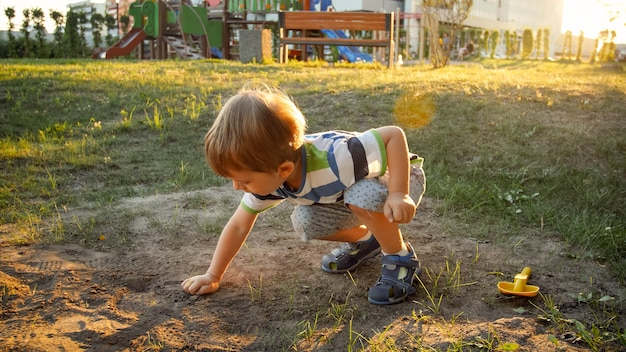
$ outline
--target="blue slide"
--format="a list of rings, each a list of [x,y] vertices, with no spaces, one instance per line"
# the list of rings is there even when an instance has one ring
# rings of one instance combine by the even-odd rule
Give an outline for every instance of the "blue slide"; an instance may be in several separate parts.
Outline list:
[[[372,62],[373,60],[372,56],[368,54],[362,52],[355,47],[351,46],[337,46],[340,57],[344,58],[348,61],[352,63],[359,62]],[[338,30],[320,30],[326,37],[335,39],[340,38],[345,39],[349,37],[342,31]]]
[[[355,47],[341,46],[337,46],[340,57],[344,58],[348,61],[352,63],[357,62],[372,62],[373,60],[372,56],[364,53]],[[332,6],[332,0],[310,0],[310,11],[317,11],[316,7],[319,3],[320,7],[320,11],[328,11],[328,7]],[[343,31],[335,30],[320,30],[326,37],[335,39],[340,38],[349,38]]]
[[[221,50],[216,47],[211,47],[211,56],[219,59],[223,59],[223,56]]]

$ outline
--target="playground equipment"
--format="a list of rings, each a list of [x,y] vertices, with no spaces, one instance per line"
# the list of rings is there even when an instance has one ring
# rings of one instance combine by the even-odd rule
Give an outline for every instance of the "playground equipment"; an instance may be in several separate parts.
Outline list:
[[[357,62],[372,62],[374,57],[361,51],[357,47],[351,46],[336,46],[340,57],[352,63]],[[327,38],[338,39],[350,39],[343,31],[339,30],[326,30],[320,30]]]
[[[103,53],[103,57],[109,59],[129,54],[137,47],[139,58],[165,59],[174,57],[187,58],[221,57],[222,35],[223,24],[219,19],[210,19],[206,7],[202,6],[192,6],[181,0],[177,1],[149,0],[138,0],[130,5],[129,14],[133,19],[133,27],[123,38]],[[148,48],[144,45],[147,40]]]
[[[356,46],[385,48],[387,54],[387,67],[393,66],[394,45],[394,13],[358,12],[329,12],[297,11],[295,12],[279,12],[279,28],[280,62],[287,62],[292,55],[289,54],[289,45],[298,45],[305,48],[300,54],[306,59],[306,46],[338,46],[343,48],[343,54],[350,54],[344,59],[356,61],[360,52],[350,49]],[[379,34],[372,38],[352,38],[338,34],[348,31],[371,31]],[[300,32],[300,36],[289,36],[289,32]],[[372,61],[365,59],[361,56],[359,61]],[[319,33],[326,33],[326,36],[320,36]]]
[[[531,297],[535,297],[539,291],[539,287],[530,285],[527,285],[528,279],[531,273],[531,267],[525,267],[522,272],[514,277],[514,282],[499,282],[497,286],[500,292],[504,294]]]
[[[332,6],[332,0],[204,0],[200,6],[192,6],[188,0],[167,1],[163,0],[138,0],[130,5],[129,14],[133,20],[132,29],[114,45],[96,56],[109,59],[131,54],[136,48],[139,59],[196,58],[207,58],[214,57],[233,60],[239,58],[239,30],[248,29],[278,29],[278,14],[282,12],[328,12]],[[316,48],[323,50],[323,45],[331,45],[336,49],[334,59],[342,59],[352,62],[373,62],[372,56],[361,52],[357,47],[365,42],[349,38],[343,30],[349,27],[339,29],[334,27],[315,30],[318,35],[326,38],[326,44],[318,42]],[[305,52],[312,47],[305,44],[294,45],[294,52]],[[309,31],[295,31],[305,36]],[[308,55],[302,53],[301,58],[306,60]]]

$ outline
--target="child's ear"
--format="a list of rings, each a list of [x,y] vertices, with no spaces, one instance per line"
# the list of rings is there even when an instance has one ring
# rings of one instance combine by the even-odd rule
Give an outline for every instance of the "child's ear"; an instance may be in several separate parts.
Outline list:
[[[278,171],[281,178],[287,178],[295,169],[295,164],[290,161],[286,161],[279,165]]]

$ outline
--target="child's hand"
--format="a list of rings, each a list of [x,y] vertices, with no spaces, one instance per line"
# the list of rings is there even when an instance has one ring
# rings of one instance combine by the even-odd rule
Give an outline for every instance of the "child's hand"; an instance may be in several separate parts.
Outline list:
[[[208,274],[199,275],[189,278],[185,279],[181,284],[184,291],[190,294],[195,295],[202,295],[206,294],[211,293],[219,289],[219,281],[213,275],[206,273]]]
[[[383,209],[385,217],[387,218],[389,222],[407,223],[411,221],[415,215],[416,209],[416,204],[409,195],[402,193],[393,193],[389,194]]]

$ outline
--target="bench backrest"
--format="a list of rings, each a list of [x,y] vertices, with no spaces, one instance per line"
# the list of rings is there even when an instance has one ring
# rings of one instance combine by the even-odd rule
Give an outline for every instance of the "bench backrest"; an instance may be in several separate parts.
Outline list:
[[[367,30],[390,31],[392,27],[392,14],[388,13],[348,12],[330,12],[308,11],[290,11],[288,12],[279,12],[279,27],[288,30],[322,30],[326,29],[335,30]]]

